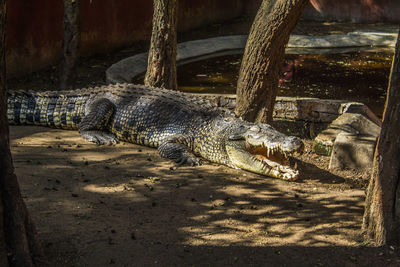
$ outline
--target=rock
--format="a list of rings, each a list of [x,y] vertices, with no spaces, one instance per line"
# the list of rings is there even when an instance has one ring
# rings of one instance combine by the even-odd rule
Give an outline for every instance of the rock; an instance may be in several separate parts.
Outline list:
[[[376,136],[380,135],[380,127],[376,124],[363,115],[354,113],[344,113],[331,123],[329,127],[335,129],[339,129],[345,132],[357,134],[364,134]]]
[[[334,144],[329,166],[329,169],[351,169],[363,171],[370,169],[372,165],[374,151],[376,146],[377,136],[370,135],[349,133],[345,132],[340,132],[337,136]]]
[[[317,135],[317,136],[314,140],[312,148],[312,151],[319,155],[330,156],[333,148],[334,142],[337,136],[341,131],[340,129],[328,128]]]
[[[380,127],[382,126],[382,122],[366,105],[362,103],[356,102],[346,102],[348,103],[343,103],[339,108],[339,114],[350,113],[362,114],[363,115],[370,120]]]
[[[380,133],[380,127],[375,123],[362,114],[350,113],[344,113],[336,119],[329,125],[327,129],[323,131],[314,139],[313,148],[312,148],[314,152],[320,155],[330,156],[332,152],[336,138],[340,133],[344,133],[365,135],[369,135],[376,138]]]

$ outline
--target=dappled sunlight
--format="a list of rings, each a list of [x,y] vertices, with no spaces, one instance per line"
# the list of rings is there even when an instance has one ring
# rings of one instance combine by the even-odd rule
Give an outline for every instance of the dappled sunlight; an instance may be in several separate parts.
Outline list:
[[[233,208],[222,209],[223,205],[217,205],[207,213],[207,217],[197,217],[192,219],[196,225],[199,222],[207,223],[207,230],[202,227],[184,227],[181,229],[187,237],[187,242],[197,241],[201,240],[205,243],[211,240],[213,245],[221,245],[232,241],[232,232],[241,240],[241,244],[250,246],[259,245],[260,242],[265,245],[273,245],[288,244],[309,246],[320,245],[324,246],[337,244],[340,245],[356,245],[358,241],[352,238],[359,230],[362,208],[361,204],[356,205],[356,211],[346,208],[354,204],[352,199],[347,202],[340,201],[340,195],[336,197],[332,197],[325,207],[326,211],[321,213],[321,207],[318,208],[318,213],[315,212],[315,203],[307,203],[305,200],[302,207],[297,207],[293,204],[293,210],[282,209],[280,200],[280,206],[261,205],[247,207],[241,206]],[[307,209],[306,205],[313,205]],[[243,234],[247,238],[242,238]],[[350,239],[345,236],[348,234]],[[337,225],[336,222],[342,222]],[[359,213],[354,216],[355,212]]]
[[[328,194],[324,188],[310,188],[311,191],[299,196],[294,196],[286,186],[289,184],[274,180],[272,184],[267,180],[255,186],[253,181],[241,182],[229,180],[233,184],[216,189],[218,195],[200,205],[208,209],[206,217],[199,215],[193,216],[191,224],[180,229],[187,240],[186,244],[192,242],[217,245],[221,245],[232,242],[232,231],[236,236],[236,240],[240,240],[241,245],[255,246],[260,244],[269,245],[292,244],[308,246],[327,246],[336,244],[345,245],[357,245],[358,241],[353,238],[359,233],[364,195],[362,191],[355,191],[349,194],[333,191]]]
[[[13,154],[17,173],[26,202],[39,226],[39,234],[45,238],[50,235],[52,240],[61,240],[67,234],[71,242],[82,249],[81,254],[96,255],[96,246],[103,243],[110,244],[110,253],[126,253],[140,245],[159,246],[160,251],[181,245],[182,250],[199,251],[208,247],[213,250],[227,246],[239,249],[275,246],[278,251],[289,245],[305,248],[331,246],[358,246],[364,196],[361,189],[344,190],[345,179],[334,175],[328,176],[328,180],[319,180],[319,174],[326,174],[315,166],[304,165],[306,173],[311,171],[312,177],[291,183],[213,164],[206,163],[201,167],[180,166],[159,157],[155,149],[125,143],[112,146],[98,146],[86,142],[75,132],[68,132],[70,139],[59,138],[58,131],[49,130],[48,143],[37,133],[13,141]],[[47,227],[59,230],[56,234]]]
[[[99,186],[94,184],[90,184],[83,187],[83,190],[94,193],[106,194],[110,194],[123,192],[127,190],[125,185],[119,184],[121,185],[117,185],[111,186],[113,185],[105,186]]]
[[[29,145],[35,146],[44,145],[49,145],[50,142],[56,142],[52,140],[61,140],[65,143],[73,143],[76,139],[75,135],[76,131],[72,131],[56,129],[50,129],[46,127],[32,126],[28,127],[24,127],[25,132],[23,130],[21,135],[19,132],[15,134],[16,138],[13,139],[13,143]],[[13,137],[14,128],[18,128],[21,126],[11,127],[11,137]],[[40,131],[39,133],[35,133],[34,131]]]

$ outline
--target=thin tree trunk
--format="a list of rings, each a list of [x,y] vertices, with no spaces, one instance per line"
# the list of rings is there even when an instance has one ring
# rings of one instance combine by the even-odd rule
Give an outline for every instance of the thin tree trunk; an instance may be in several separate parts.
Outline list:
[[[73,89],[75,86],[77,75],[77,67],[79,58],[80,40],[80,0],[64,0],[64,19],[63,48],[63,57],[61,65],[60,80],[60,89],[62,90]]]
[[[17,178],[14,173],[14,169],[9,146],[9,131],[7,118],[6,85],[5,50],[6,8],[6,0],[0,0],[0,96],[0,217],[0,266],[32,266],[39,261],[42,262],[43,256],[38,240],[36,231],[21,196]]]
[[[369,185],[367,189],[366,204],[362,226],[367,238],[372,240],[378,245],[384,245],[388,243],[393,243],[400,244],[400,143],[400,136],[399,132],[400,126],[400,31],[399,33],[395,49],[395,55],[393,61],[390,78],[381,132],[374,156],[373,168]]]
[[[154,4],[153,23],[151,41],[148,59],[148,64],[144,82],[147,85],[177,90],[176,60],[177,32],[177,16],[178,0],[154,0]]]
[[[284,61],[285,47],[289,39],[289,35],[295,26],[308,0],[280,0],[274,1],[268,0],[264,0],[261,5],[253,23],[245,49],[239,75],[237,86],[237,97],[235,113],[244,119],[250,121],[257,121],[271,123],[273,110],[279,81],[279,74]]]

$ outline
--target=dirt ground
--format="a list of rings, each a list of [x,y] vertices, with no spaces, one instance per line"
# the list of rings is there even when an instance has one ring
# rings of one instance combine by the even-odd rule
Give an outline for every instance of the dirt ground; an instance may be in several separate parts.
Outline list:
[[[11,126],[12,149],[16,170],[25,200],[36,224],[46,252],[54,266],[105,266],[112,264],[119,266],[197,266],[254,265],[323,266],[396,265],[400,264],[397,248],[374,248],[363,242],[360,230],[363,210],[365,175],[352,172],[327,172],[327,158],[314,155],[310,150],[310,141],[306,143],[306,152],[299,162],[300,178],[297,182],[287,182],[208,163],[199,167],[176,167],[170,162],[160,158],[155,149],[124,143],[114,146],[99,146],[83,141],[77,132],[34,127]]]
[[[352,171],[328,171],[328,158],[315,155],[311,150],[311,140],[305,138],[306,147],[305,154],[297,159],[301,176],[297,182],[287,182],[208,163],[198,167],[179,167],[159,157],[155,149],[124,143],[113,146],[97,146],[82,140],[77,132],[36,127],[12,126],[11,131],[11,146],[17,175],[19,179],[24,199],[35,222],[45,251],[52,266],[277,266],[400,266],[399,247],[377,248],[364,241],[360,230],[363,212],[364,192],[369,174]],[[84,59],[80,68],[79,85],[85,86],[104,83],[104,69],[115,61],[146,48],[141,44],[113,54]],[[56,68],[9,80],[9,89],[55,89],[57,82],[56,73]],[[207,35],[220,34],[218,30],[226,25],[214,26],[187,34],[182,39],[200,38]],[[239,20],[238,25],[230,34],[246,29],[243,22]],[[345,31],[349,25],[341,28],[330,26],[330,31]],[[289,126],[277,122],[276,126],[282,130]],[[315,25],[316,32],[323,31]]]

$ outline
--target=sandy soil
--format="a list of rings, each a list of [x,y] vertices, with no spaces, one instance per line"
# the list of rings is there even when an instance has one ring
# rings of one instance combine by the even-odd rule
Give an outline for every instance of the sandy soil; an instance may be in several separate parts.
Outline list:
[[[170,266],[280,265],[297,266],[375,265],[381,264],[394,266],[400,264],[397,248],[374,248],[363,242],[360,231],[363,210],[365,175],[352,172],[342,172],[331,173],[326,170],[327,158],[314,155],[310,150],[310,141],[306,143],[306,152],[299,162],[299,168],[302,174],[298,182],[287,182],[208,163],[199,167],[177,167],[172,163],[159,157],[155,149],[124,143],[113,146],[99,146],[83,141],[77,132],[34,127],[16,126],[11,128],[12,149],[16,170],[25,200],[36,224],[47,255],[55,266],[147,266],[151,265]]]
[[[177,167],[172,163],[160,158],[155,149],[124,143],[113,146],[99,146],[83,141],[77,132],[36,127],[14,126],[11,130],[12,150],[14,162],[24,198],[35,222],[46,253],[52,266],[286,266],[400,266],[399,247],[376,248],[363,241],[360,229],[363,211],[364,191],[369,173],[328,171],[328,158],[315,155],[310,150],[311,141],[305,138],[306,152],[298,161],[301,177],[297,182],[287,182],[207,163],[199,167]],[[82,60],[79,72],[78,85],[82,87],[104,83],[104,69],[117,60],[145,50],[145,45],[141,44],[116,53]],[[9,89],[56,89],[57,81],[57,67],[9,80]],[[248,31],[248,24],[240,20],[233,26],[217,25],[185,35],[182,40],[209,37],[215,35],[241,33]],[[354,29],[355,25],[321,25],[311,27],[317,32],[344,32]],[[306,24],[297,29],[298,32],[310,31]],[[283,129],[288,125],[277,125]]]

